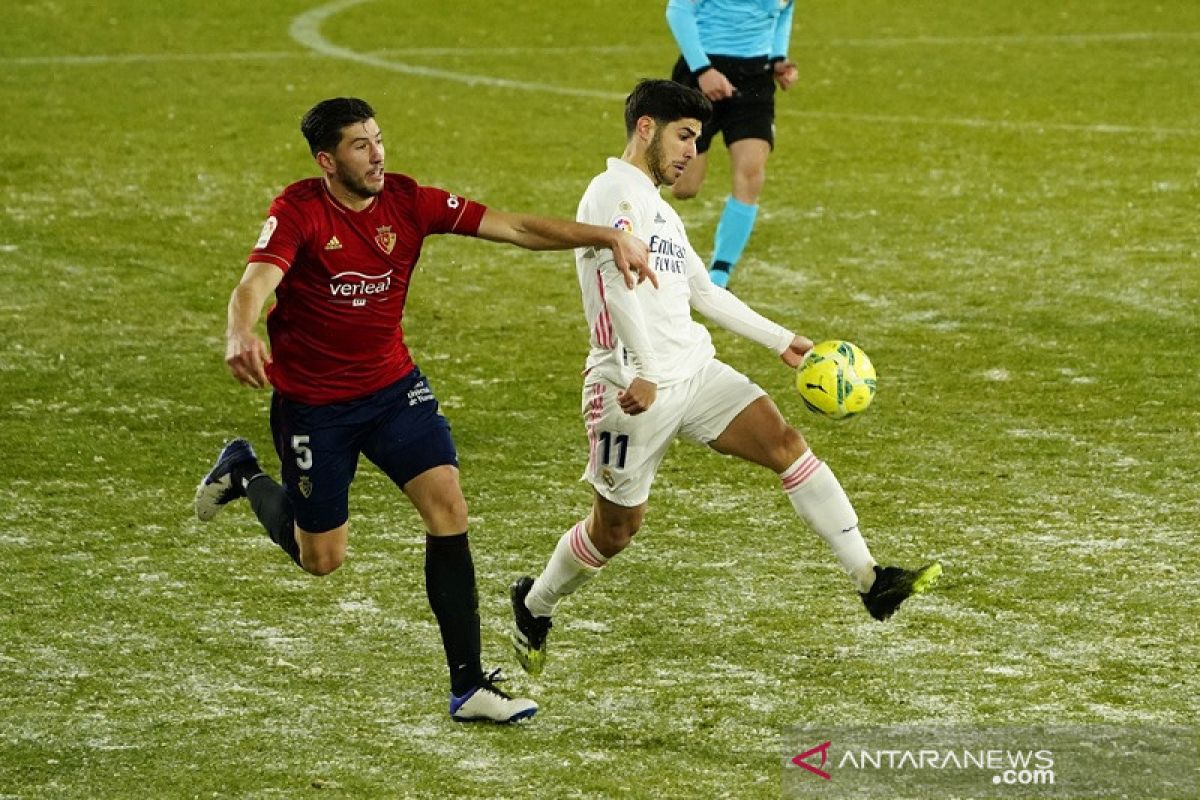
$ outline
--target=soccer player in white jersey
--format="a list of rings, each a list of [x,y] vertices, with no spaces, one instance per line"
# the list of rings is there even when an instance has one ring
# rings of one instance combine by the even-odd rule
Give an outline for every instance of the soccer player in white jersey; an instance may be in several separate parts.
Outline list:
[[[802,435],[789,425],[763,389],[717,358],[708,330],[690,317],[692,308],[721,326],[773,350],[788,367],[795,368],[814,343],[761,316],[729,292],[713,284],[702,260],[693,251],[678,215],[658,192],[674,183],[696,155],[696,141],[711,113],[711,104],[699,91],[668,80],[641,81],[625,101],[627,145],[621,158],[609,158],[606,171],[592,180],[579,205],[577,220],[624,229],[647,242],[659,287],[644,283],[632,291],[624,283],[609,251],[593,248],[576,249],[576,263],[592,345],[585,369],[582,411],[590,445],[585,477],[595,489],[592,511],[563,534],[538,579],[523,575],[510,587],[515,621],[513,644],[520,663],[532,675],[542,670],[551,618],[560,600],[594,578],[640,528],[656,471],[671,442],[680,436],[773,470],[798,516],[826,541],[860,593],[868,612],[878,620],[887,619],[905,599],[928,588],[942,571],[936,562],[915,570],[877,566],[860,532],[856,513],[831,469],[812,453]]]

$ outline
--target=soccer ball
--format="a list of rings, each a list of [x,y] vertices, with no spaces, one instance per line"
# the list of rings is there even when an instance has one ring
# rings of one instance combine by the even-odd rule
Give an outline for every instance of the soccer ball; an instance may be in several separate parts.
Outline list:
[[[805,356],[797,370],[796,385],[801,397],[809,409],[832,419],[843,419],[862,412],[870,405],[876,392],[876,371],[867,355],[857,346],[847,341],[829,340],[815,345]]]

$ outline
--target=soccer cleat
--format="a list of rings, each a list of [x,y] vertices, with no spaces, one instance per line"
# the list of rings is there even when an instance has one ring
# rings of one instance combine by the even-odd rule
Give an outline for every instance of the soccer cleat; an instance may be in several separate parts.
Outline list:
[[[541,673],[544,666],[546,637],[552,626],[551,618],[534,616],[527,608],[525,600],[535,581],[529,576],[521,576],[510,588],[514,619],[514,627],[511,638],[516,656],[523,669],[529,674],[535,676]]]
[[[214,518],[221,508],[233,500],[245,496],[244,488],[233,481],[233,469],[236,465],[247,462],[256,462],[256,455],[250,442],[240,437],[225,443],[215,464],[197,487],[194,500],[194,509],[197,517],[202,521],[208,521]]]
[[[537,702],[524,698],[515,698],[496,687],[496,683],[504,680],[498,668],[484,676],[481,683],[461,696],[451,695],[449,710],[451,718],[457,722],[489,721],[504,724],[516,722],[533,716],[538,710]]]
[[[874,566],[875,580],[869,591],[860,595],[868,611],[876,620],[883,621],[889,618],[906,599],[913,595],[923,593],[935,583],[942,572],[942,566],[937,562],[933,562],[915,570],[910,570],[893,566],[886,567]]]

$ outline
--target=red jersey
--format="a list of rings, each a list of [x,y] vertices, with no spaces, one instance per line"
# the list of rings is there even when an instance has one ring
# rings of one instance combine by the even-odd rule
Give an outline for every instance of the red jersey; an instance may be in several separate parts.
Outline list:
[[[402,318],[410,281],[425,237],[436,233],[476,235],[486,207],[438,188],[421,186],[407,176],[387,172],[382,192],[363,211],[352,211],[334,198],[320,177],[290,184],[272,203],[267,220],[247,263],[270,263],[285,271],[266,321],[272,350],[267,372],[273,386],[286,398],[311,405],[331,404],[366,396],[400,379],[414,368],[403,337]]]

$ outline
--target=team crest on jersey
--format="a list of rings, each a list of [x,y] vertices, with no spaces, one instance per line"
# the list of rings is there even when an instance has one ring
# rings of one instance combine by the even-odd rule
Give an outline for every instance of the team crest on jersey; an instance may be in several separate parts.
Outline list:
[[[383,226],[378,228],[375,238],[376,243],[384,250],[384,252],[390,255],[395,245],[398,236],[391,230],[391,226]]]
[[[633,223],[630,217],[623,215],[618,215],[612,220],[611,227],[629,233],[633,233]]]
[[[312,481],[310,476],[305,475],[300,477],[298,481],[298,488],[300,492],[306,499],[311,497],[313,486]]]

